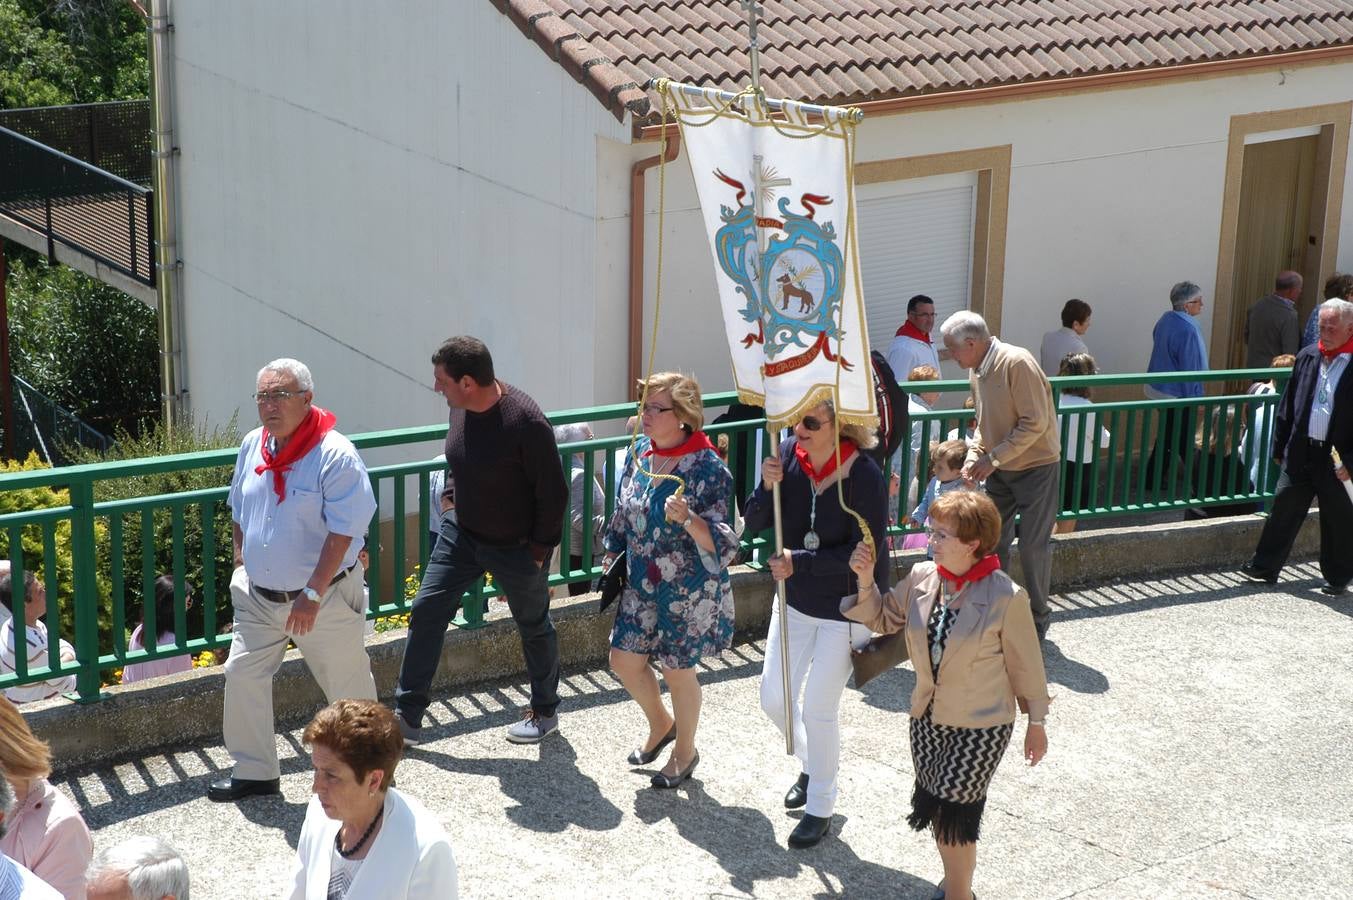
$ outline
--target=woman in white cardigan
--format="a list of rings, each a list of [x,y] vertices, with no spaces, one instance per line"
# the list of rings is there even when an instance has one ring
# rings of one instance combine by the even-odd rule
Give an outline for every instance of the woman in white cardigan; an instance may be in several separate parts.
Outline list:
[[[393,771],[403,752],[403,740],[393,712],[375,701],[341,699],[320,711],[303,732],[303,741],[312,753],[315,795],[309,805],[298,845],[298,863],[290,896],[291,900],[398,900],[431,897],[455,899],[458,895],[457,870],[449,841],[438,820],[417,801],[392,788]]]

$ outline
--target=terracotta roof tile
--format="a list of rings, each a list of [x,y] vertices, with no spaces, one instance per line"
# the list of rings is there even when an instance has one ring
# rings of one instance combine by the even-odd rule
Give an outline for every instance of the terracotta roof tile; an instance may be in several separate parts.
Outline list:
[[[1343,0],[762,0],[759,30],[764,85],[768,92],[817,102],[840,103],[1062,78],[1079,74],[1135,70],[1321,48],[1353,47],[1353,2]],[[747,24],[736,0],[489,0],[525,34],[620,117],[650,118],[657,110],[644,86],[649,77],[661,75],[737,90],[748,82]]]

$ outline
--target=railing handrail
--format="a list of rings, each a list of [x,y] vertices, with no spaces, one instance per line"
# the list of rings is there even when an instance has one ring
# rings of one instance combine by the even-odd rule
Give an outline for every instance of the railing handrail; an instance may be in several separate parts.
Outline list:
[[[76,166],[89,174],[115,183],[119,188],[143,197],[152,194],[152,189],[137,184],[26,136],[4,126],[0,126],[0,135],[8,136],[20,142],[27,144],[40,151],[59,158],[62,162]]]
[[[39,487],[60,486],[87,479],[101,480],[233,465],[238,453],[237,446],[221,449],[61,467],[0,475],[0,491]],[[1137,373],[1049,378],[1056,392],[1068,387],[1096,387],[1186,381],[1286,380],[1292,370],[1270,368],[1171,373]],[[347,435],[356,448],[366,449],[443,440],[446,433],[446,424],[438,423]],[[599,406],[561,410],[546,415],[553,425],[617,417],[634,408],[634,403],[623,402]],[[1184,403],[1248,398],[1254,395],[1215,395],[1211,397],[1093,403],[1095,407],[1109,409],[1167,406]],[[970,390],[968,380],[953,380],[901,383],[902,390],[909,393]],[[726,406],[737,401],[736,391],[710,393],[703,398],[705,408]],[[960,408],[916,414],[918,420],[952,419],[972,412]]]
[[[149,99],[131,99],[125,100],[98,101],[85,103],[61,104],[53,106],[23,107],[0,109],[0,120],[11,114],[28,113],[49,113],[55,110],[75,110],[107,108],[118,106],[149,106]]]

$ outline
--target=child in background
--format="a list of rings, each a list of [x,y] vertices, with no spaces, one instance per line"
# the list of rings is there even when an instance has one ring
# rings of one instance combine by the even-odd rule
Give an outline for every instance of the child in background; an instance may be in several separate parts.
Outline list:
[[[960,424],[964,426],[962,435],[958,427],[951,429],[946,436],[948,440],[964,439],[971,446],[974,441],[974,435],[976,422],[975,418],[971,418]],[[974,397],[970,394],[965,400],[963,408],[970,411],[975,409],[975,402]]]
[[[27,649],[26,661],[30,669],[49,666],[49,633],[41,618],[46,612],[46,586],[30,572],[25,572],[22,584],[14,584],[10,572],[0,576],[0,601],[11,614],[11,618],[0,624],[0,674],[13,674],[17,668],[15,630],[19,623],[23,623]],[[47,699],[76,689],[75,675],[55,675],[45,681],[13,686],[5,689],[5,696],[15,704]],[[74,663],[76,659],[74,647],[57,637],[60,661],[64,664]]]
[[[155,625],[158,635],[156,647],[173,646],[176,642],[174,630],[174,617],[175,587],[173,575],[161,575],[154,584],[153,597]],[[156,677],[190,671],[193,665],[192,655],[185,653],[128,665],[123,668],[122,683],[129,684]],[[145,626],[146,622],[145,605],[143,601],[141,621],[132,632],[128,644],[128,650],[137,650],[146,648]],[[191,609],[193,602],[192,590],[185,585],[185,610]]]
[[[916,506],[903,523],[909,525],[926,525],[928,521],[928,511],[932,502],[940,495],[949,491],[966,489],[961,473],[968,450],[968,444],[962,439],[950,439],[931,447],[932,477]],[[904,550],[926,546],[928,558],[933,558],[926,533],[909,534],[904,544]]]

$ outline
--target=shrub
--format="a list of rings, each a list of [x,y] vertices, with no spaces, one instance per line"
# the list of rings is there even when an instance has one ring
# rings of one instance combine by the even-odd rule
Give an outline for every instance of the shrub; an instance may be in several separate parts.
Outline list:
[[[184,509],[182,532],[184,575],[199,601],[188,613],[187,627],[190,637],[202,634],[203,611],[208,603],[216,605],[218,630],[233,619],[228,582],[233,568],[231,516],[224,499],[215,503],[210,522],[215,547],[210,560],[204,560],[204,538],[200,504],[192,504]],[[129,629],[140,620],[148,558],[151,578],[173,572],[174,522],[170,508],[160,506],[151,515],[152,548],[143,546],[141,513],[122,513],[122,568],[124,576],[125,623]],[[224,426],[213,428],[186,423],[169,430],[160,422],[137,437],[120,431],[111,450],[103,452],[82,448],[73,451],[79,463],[95,463],[235,447],[241,441],[234,418]],[[233,467],[226,465],[104,480],[96,483],[95,500],[100,502],[225,487],[229,485]],[[205,597],[202,590],[204,563],[215,572],[215,596]],[[100,573],[111,578],[113,550],[104,539],[106,551],[100,565]],[[166,623],[156,623],[161,630]]]

